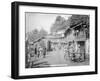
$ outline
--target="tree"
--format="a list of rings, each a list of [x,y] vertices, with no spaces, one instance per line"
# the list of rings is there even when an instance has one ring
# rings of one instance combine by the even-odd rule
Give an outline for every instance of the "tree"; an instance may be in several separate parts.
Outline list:
[[[26,34],[28,41],[33,42],[34,42],[34,41],[46,36],[47,34],[47,32],[43,29],[42,28],[39,32],[37,29],[32,30],[34,31],[29,32]]]
[[[70,26],[77,25],[75,24],[81,23],[85,23],[83,24],[89,25],[89,16],[87,15],[72,15],[70,18]]]
[[[32,31],[27,33],[27,35],[28,41],[32,42],[38,38],[38,31],[39,30],[35,29]]]
[[[55,21],[51,28],[51,32],[56,32],[60,30],[68,28],[70,24],[70,19],[66,20],[66,19],[60,16],[57,16]]]
[[[42,28],[39,32],[39,36],[41,37],[45,37],[48,33]]]

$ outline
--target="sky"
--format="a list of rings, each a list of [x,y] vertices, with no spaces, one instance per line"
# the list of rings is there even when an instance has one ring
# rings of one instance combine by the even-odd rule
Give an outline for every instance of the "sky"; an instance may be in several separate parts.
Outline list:
[[[53,14],[39,13],[34,13],[26,12],[25,14],[26,28],[26,33],[31,31],[35,29],[37,29],[39,31],[42,29],[46,30],[49,34],[50,32],[50,28],[55,21],[55,20],[57,16],[61,16],[65,18],[67,21],[68,17],[72,16],[70,15],[65,15],[57,14]]]

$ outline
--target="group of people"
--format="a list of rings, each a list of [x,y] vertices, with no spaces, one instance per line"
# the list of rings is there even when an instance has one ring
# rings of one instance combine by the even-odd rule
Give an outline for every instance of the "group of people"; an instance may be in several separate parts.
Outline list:
[[[85,60],[84,56],[85,58],[85,50],[83,45],[83,49],[81,45],[80,47],[80,44],[77,44],[77,43],[73,41],[74,42],[68,43],[69,44],[65,46],[64,50],[65,56],[65,60],[68,56],[70,60],[76,62],[81,62]],[[83,51],[82,52],[82,50],[83,50]]]
[[[46,56],[46,48],[44,48],[39,45],[30,45],[28,48],[29,51],[27,55],[27,59],[29,63],[31,63],[35,61],[36,60],[40,59],[41,58],[45,58]]]
[[[79,44],[74,41],[70,42],[69,42],[65,44],[59,44],[59,43],[55,45],[55,44],[50,43],[50,46],[48,46],[50,50],[51,48],[52,50],[51,51],[53,51],[63,50],[64,58],[67,60],[68,59],[74,62],[79,62],[84,61],[84,55],[81,50],[82,49],[80,45],[81,44]],[[51,52],[49,51],[48,50],[48,48],[40,46],[39,44],[35,44],[37,45],[33,45],[29,47],[29,51],[27,55],[28,55],[28,62],[32,63],[34,61],[39,59],[40,58],[45,58],[47,54],[48,53],[46,52]]]
[[[72,42],[62,43],[52,43],[51,48],[52,49],[54,50],[52,51],[63,50],[65,60],[66,59],[68,59],[75,62],[75,61],[78,62],[84,61],[85,53],[85,48],[84,50],[85,46],[81,46],[81,45],[74,41],[70,41]]]

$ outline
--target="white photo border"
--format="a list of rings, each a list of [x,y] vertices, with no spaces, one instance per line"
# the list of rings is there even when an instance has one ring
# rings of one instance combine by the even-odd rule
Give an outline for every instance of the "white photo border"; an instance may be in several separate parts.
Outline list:
[[[51,74],[55,74],[56,72],[56,74],[63,73],[69,73],[84,72],[95,71],[95,10],[83,9],[66,8],[62,8],[48,7],[32,6],[27,6],[21,5],[19,7],[19,74],[20,76],[33,75]],[[25,66],[25,12],[38,12],[53,13],[60,13],[71,14],[90,15],[90,55],[91,53],[90,58],[90,65],[80,66],[76,67],[78,66],[69,67],[71,66],[65,67],[58,67],[42,68],[32,68],[26,69]]]

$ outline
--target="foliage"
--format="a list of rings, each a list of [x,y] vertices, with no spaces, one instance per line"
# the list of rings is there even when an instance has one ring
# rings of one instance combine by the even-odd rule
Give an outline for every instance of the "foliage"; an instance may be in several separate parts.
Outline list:
[[[55,21],[51,28],[51,32],[56,32],[60,30],[65,29],[70,25],[70,18],[68,21],[64,18],[60,16],[57,16]]]
[[[70,26],[72,26],[82,22],[82,23],[86,23],[84,24],[89,25],[89,16],[87,15],[72,15],[70,18]]]
[[[39,34],[40,38],[46,36],[48,33],[43,29],[42,28],[39,32]]]
[[[33,40],[37,39],[39,31],[36,29],[32,30],[34,31],[29,32],[26,34],[28,41],[35,41]]]
[[[89,35],[89,16],[87,15],[72,15],[72,16],[67,19],[67,20],[64,18],[60,16],[57,16],[55,21],[51,28],[51,32],[56,32],[63,29],[64,30],[65,28],[66,32],[65,30],[65,35],[67,35],[71,33],[71,29],[67,29],[70,28],[80,23],[82,23],[86,25],[86,30],[87,28],[86,33],[86,35],[90,36]]]
[[[47,32],[43,29],[42,28],[39,32],[37,29],[35,29],[32,31],[27,33],[27,35],[26,35],[28,39],[28,41],[33,42],[36,40],[37,40],[47,35]]]

